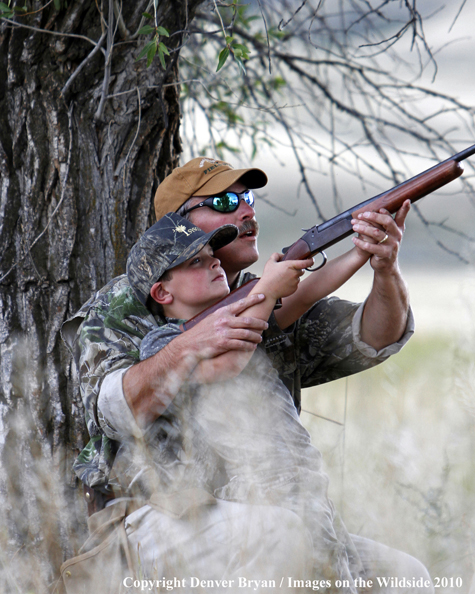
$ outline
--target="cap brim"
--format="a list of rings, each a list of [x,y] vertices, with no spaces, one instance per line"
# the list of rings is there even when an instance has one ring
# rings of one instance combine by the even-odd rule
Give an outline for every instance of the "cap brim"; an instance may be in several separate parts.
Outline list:
[[[201,237],[187,247],[187,248],[166,270],[171,270],[177,266],[188,260],[201,251],[208,243],[212,247],[213,251],[220,249],[233,241],[237,238],[239,232],[236,226],[231,224],[222,226],[208,233],[201,235]]]
[[[267,183],[268,179],[265,173],[261,170],[257,168],[249,169],[229,169],[217,174],[194,193],[195,196],[209,196],[216,193],[223,192],[235,183],[239,181],[249,189],[254,189],[264,187]]]

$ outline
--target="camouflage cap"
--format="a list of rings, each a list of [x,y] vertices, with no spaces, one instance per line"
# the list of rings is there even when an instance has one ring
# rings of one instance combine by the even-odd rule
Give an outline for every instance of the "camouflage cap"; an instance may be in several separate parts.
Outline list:
[[[190,161],[183,166],[175,169],[160,184],[156,192],[154,200],[155,211],[157,219],[170,211],[177,211],[191,196],[209,196],[223,191],[236,182],[241,181],[247,188],[252,189],[263,187],[267,184],[267,175],[261,170],[256,168],[236,169],[226,162],[206,157],[199,157]]]
[[[193,225],[187,220],[171,211],[163,217],[145,232],[131,250],[127,262],[127,277],[138,299],[145,305],[151,288],[165,272],[188,260],[200,251],[209,243],[215,251],[232,242],[238,236],[238,228],[233,225],[224,225],[208,233]]]

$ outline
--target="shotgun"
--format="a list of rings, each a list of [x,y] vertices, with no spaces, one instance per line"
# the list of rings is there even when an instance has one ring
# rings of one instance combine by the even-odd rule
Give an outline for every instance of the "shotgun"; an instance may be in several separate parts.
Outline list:
[[[459,177],[464,172],[460,162],[464,160],[475,153],[475,144],[389,190],[360,203],[328,220],[305,231],[304,235],[290,246],[282,250],[284,255],[283,260],[289,259],[293,260],[304,259],[321,253],[324,261],[317,269],[322,267],[328,261],[324,250],[340,241],[353,233],[351,221],[361,213],[370,211],[376,212],[383,208],[394,214],[402,205],[407,198],[413,203]],[[183,324],[184,331],[191,328],[216,310],[247,296],[259,279],[256,278],[244,284],[216,303]]]

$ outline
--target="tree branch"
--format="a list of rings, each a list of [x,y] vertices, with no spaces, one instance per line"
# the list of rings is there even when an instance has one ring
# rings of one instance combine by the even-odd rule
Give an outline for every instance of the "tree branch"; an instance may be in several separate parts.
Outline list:
[[[97,43],[96,46],[86,57],[79,65],[63,87],[60,94],[64,97],[70,87],[76,78],[85,66],[101,48],[103,42],[106,36],[106,33],[103,33]]]
[[[101,120],[109,87],[112,57],[114,36],[115,36],[114,25],[114,0],[109,0],[109,11],[107,28],[107,50],[105,62],[104,76],[101,97],[99,105],[94,117],[95,122]]]

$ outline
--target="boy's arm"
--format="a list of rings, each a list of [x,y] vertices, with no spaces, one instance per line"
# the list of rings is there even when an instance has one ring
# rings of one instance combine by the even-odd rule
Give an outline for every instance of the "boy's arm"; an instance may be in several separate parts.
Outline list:
[[[354,248],[348,252],[330,261],[322,268],[314,272],[300,283],[296,291],[291,295],[285,298],[281,308],[275,311],[275,318],[280,328],[285,329],[300,318],[313,304],[336,290],[354,275],[368,260],[370,255]]]
[[[280,261],[281,255],[276,253],[271,256],[264,269],[262,277],[248,295],[260,295],[263,300],[247,309],[239,314],[262,320],[267,321],[273,311],[277,299],[285,297],[295,292],[299,284],[300,277],[304,274],[305,269],[313,264],[313,259],[289,261]],[[229,351],[211,359],[204,360],[199,363],[192,374],[192,379],[201,383],[209,383],[226,380],[236,376],[244,369],[252,356],[253,352],[245,352]]]

